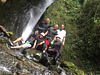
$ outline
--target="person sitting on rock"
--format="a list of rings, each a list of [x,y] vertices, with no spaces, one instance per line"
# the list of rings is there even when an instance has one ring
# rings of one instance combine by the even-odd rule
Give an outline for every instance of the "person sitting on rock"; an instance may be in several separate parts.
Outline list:
[[[50,43],[55,40],[57,33],[58,24],[56,24],[53,29],[51,26],[45,33],[46,37],[46,38]]]
[[[50,19],[48,18],[46,18],[45,22],[41,22],[37,27],[40,31],[40,32],[44,32],[44,34],[47,30],[47,29],[51,27],[49,23],[50,21]]]
[[[60,29],[57,30],[57,32],[61,39],[60,40],[64,46],[66,34],[66,31],[64,29],[64,25],[62,24],[60,28]]]
[[[62,43],[62,47],[60,48],[64,48],[63,47],[65,43],[66,31],[64,29],[64,25],[62,24],[60,28],[60,29],[57,30],[58,35],[61,39],[60,40]],[[62,50],[63,49],[61,49],[61,50]],[[61,52],[60,53],[61,55]]]
[[[47,45],[44,40],[43,37],[46,35],[44,33],[40,33],[40,36],[37,36],[35,39],[35,40],[34,44],[32,48],[36,48],[37,50],[41,50],[43,54],[43,56],[45,56],[47,60],[47,64],[50,64],[48,57],[48,55],[46,51],[47,49]]]
[[[19,37],[19,38],[12,42],[10,42],[11,44],[12,45],[19,41],[22,41],[22,43],[29,43],[29,40],[31,36],[34,38],[39,34],[38,30],[36,30],[33,35],[30,35],[25,41],[23,37]],[[35,43],[33,42],[35,41],[31,42],[31,44]]]
[[[60,40],[60,35],[59,37],[57,34],[56,39],[50,49],[49,47],[48,50],[47,50],[50,55],[55,55],[54,59],[53,60],[53,64],[55,65],[58,58],[59,58],[61,51],[62,47],[61,49],[62,45],[62,42]]]

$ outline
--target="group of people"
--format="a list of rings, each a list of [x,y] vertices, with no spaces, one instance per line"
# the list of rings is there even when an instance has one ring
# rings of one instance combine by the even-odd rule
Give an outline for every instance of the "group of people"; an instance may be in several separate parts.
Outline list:
[[[34,49],[35,47],[37,50],[41,50],[43,55],[46,57],[48,65],[49,63],[50,65],[50,62],[48,58],[48,53],[50,55],[54,55],[54,60],[53,58],[54,63],[52,64],[56,64],[57,59],[58,59],[61,54],[61,51],[63,46],[65,42],[66,31],[64,29],[64,25],[61,25],[59,30],[58,28],[58,24],[57,24],[53,27],[51,27],[49,23],[50,21],[50,19],[48,18],[46,18],[45,22],[41,22],[37,27],[37,28],[34,32],[34,34],[29,36],[26,41],[25,39],[24,41],[24,38],[22,37],[18,38],[17,40],[13,41],[13,44],[17,42],[22,40],[23,41],[25,42],[21,42],[24,44],[17,46],[11,46],[8,48],[13,49],[17,49],[24,48],[22,49],[30,48]],[[29,40],[31,36],[35,39],[31,42],[29,42]]]

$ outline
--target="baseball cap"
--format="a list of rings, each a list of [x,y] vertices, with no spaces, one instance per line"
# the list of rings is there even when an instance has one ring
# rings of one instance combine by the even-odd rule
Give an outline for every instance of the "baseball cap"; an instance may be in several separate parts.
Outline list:
[[[57,37],[61,39],[59,35],[58,36],[57,34],[56,39]]]
[[[46,35],[43,33],[39,33],[44,36]]]

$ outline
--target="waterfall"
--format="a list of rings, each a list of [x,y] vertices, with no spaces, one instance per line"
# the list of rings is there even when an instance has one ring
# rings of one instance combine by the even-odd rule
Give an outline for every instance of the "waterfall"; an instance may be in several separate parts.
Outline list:
[[[25,41],[28,37],[32,32],[32,31],[40,18],[45,11],[47,7],[51,5],[54,1],[55,0],[42,0],[42,1],[38,6],[34,6],[30,9],[28,13],[30,14],[30,16],[29,14],[30,18],[26,26],[26,27],[22,33],[22,37],[23,37]]]

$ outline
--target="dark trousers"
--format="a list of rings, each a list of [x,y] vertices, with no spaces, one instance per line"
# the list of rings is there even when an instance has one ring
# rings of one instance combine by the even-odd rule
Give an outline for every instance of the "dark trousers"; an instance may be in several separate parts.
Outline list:
[[[51,55],[55,55],[54,59],[55,61],[59,58],[60,54],[58,50],[57,51],[56,53],[54,49],[48,49],[48,53]]]
[[[45,43],[41,45],[37,45],[36,49],[39,50],[43,51],[43,49],[44,51],[46,47],[46,43]]]
[[[41,50],[44,57],[45,56],[47,60],[48,61],[49,61],[47,52],[45,50],[45,53],[43,53],[43,49],[44,51],[46,47],[46,43],[45,43],[41,45],[39,45],[35,48],[38,50]]]

